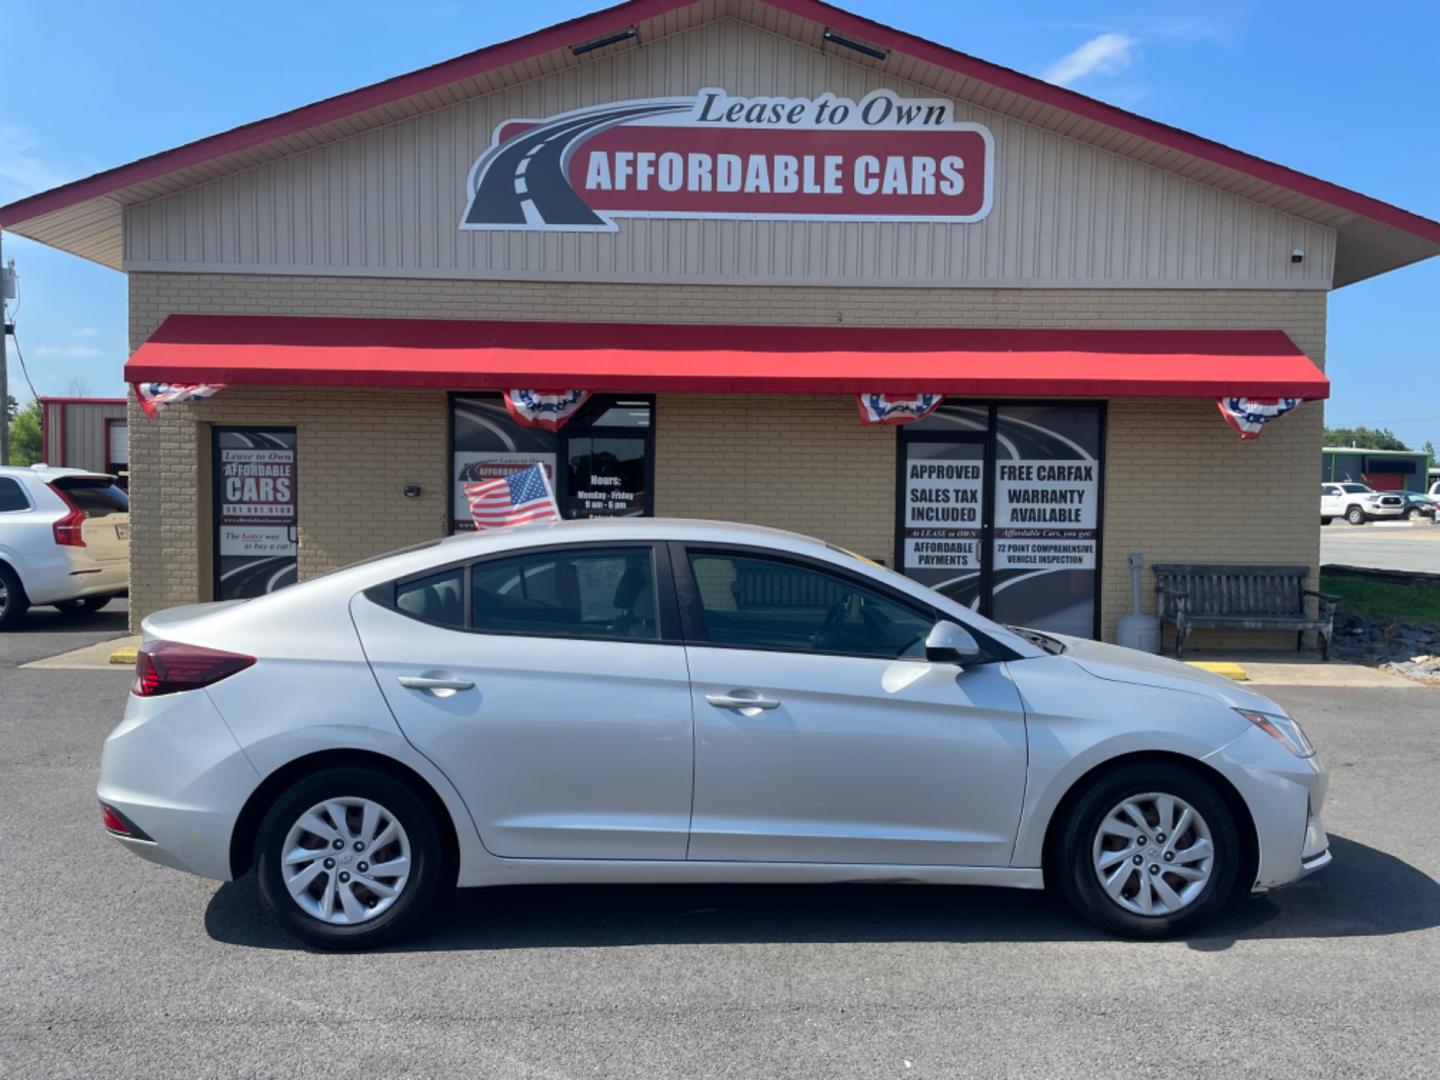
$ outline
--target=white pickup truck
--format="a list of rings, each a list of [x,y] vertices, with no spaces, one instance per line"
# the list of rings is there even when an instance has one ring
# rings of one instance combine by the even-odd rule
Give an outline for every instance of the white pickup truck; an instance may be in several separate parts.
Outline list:
[[[1397,494],[1376,492],[1365,484],[1346,482],[1342,483],[1323,483],[1321,499],[1321,525],[1327,525],[1336,517],[1344,517],[1351,525],[1360,525],[1377,518],[1401,518],[1404,508],[1404,499]]]

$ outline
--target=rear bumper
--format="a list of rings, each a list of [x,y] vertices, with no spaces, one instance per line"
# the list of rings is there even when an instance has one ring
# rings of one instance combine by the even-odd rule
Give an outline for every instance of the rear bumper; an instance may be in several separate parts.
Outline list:
[[[101,802],[113,807],[147,834],[149,841],[115,836],[124,846],[143,859],[218,880],[230,880],[230,843],[237,815],[260,779],[203,689],[146,699],[130,696],[125,718],[104,742],[97,794]]]
[[[37,559],[27,560],[22,580],[27,597],[32,605],[43,605],[61,601],[99,595],[114,595],[129,589],[129,569],[126,563],[101,563],[87,556],[84,549],[56,545],[54,550]]]

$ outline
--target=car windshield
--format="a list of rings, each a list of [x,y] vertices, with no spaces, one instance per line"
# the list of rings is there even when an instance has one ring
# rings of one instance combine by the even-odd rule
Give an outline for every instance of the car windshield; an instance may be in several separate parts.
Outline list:
[[[62,476],[53,481],[53,487],[62,492],[82,511],[89,517],[103,517],[113,513],[128,513],[128,495],[107,476]]]

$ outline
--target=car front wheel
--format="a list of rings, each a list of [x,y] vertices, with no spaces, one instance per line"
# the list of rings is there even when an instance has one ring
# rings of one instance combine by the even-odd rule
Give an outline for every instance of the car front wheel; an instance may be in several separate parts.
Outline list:
[[[1078,799],[1064,824],[1055,867],[1068,900],[1089,920],[1112,933],[1135,938],[1163,938],[1185,933],[1220,910],[1230,899],[1240,861],[1239,835],[1232,811],[1212,785],[1187,768],[1162,763],[1129,765],[1099,779]]]
[[[259,828],[255,860],[262,903],[292,934],[310,944],[327,949],[369,948],[391,941],[415,927],[433,905],[442,883],[444,856],[440,835],[431,813],[410,787],[388,774],[372,769],[347,767],[322,770],[293,785],[273,804]]]
[[[1365,523],[1366,519],[1365,512],[1358,506],[1352,506],[1347,511],[1345,516],[1347,521],[1352,525],[1361,525]]]

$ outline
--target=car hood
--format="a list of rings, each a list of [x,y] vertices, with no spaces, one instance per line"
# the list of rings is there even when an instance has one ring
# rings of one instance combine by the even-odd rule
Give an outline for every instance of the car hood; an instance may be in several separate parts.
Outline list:
[[[1110,681],[1194,693],[1209,697],[1233,708],[1244,708],[1273,713],[1284,713],[1283,709],[1268,698],[1230,679],[1181,662],[1137,650],[1059,634],[1050,634],[1065,645],[1063,657],[1094,677]]]

